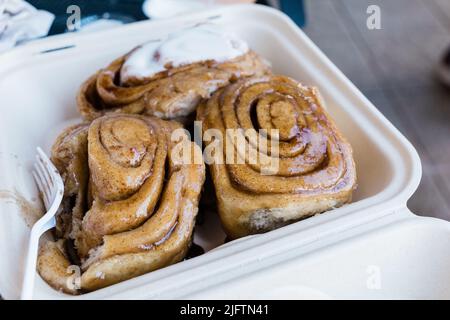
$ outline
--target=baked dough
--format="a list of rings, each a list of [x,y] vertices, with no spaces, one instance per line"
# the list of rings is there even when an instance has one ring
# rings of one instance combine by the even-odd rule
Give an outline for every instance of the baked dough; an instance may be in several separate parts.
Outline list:
[[[269,66],[254,51],[249,52],[226,62],[218,63],[214,61],[204,61],[177,67],[169,67],[165,72],[160,72],[149,78],[131,80],[125,84],[120,84],[120,72],[129,54],[119,58],[113,62],[109,66],[90,77],[81,87],[77,96],[77,102],[80,113],[85,119],[90,120],[111,112],[152,115],[164,119],[175,119],[185,123],[195,110],[201,99],[208,98],[213,92],[240,77],[245,77],[255,75],[263,75],[269,72]]]
[[[71,293],[95,290],[176,263],[184,258],[190,245],[198,207],[198,203],[205,176],[204,162],[181,161],[181,154],[174,155],[174,150],[190,150],[189,157],[201,153],[200,149],[186,137],[183,129],[177,136],[184,139],[172,140],[172,133],[181,126],[177,123],[146,116],[115,114],[98,118],[90,124],[82,124],[70,128],[60,135],[52,149],[52,160],[62,175],[65,186],[64,198],[57,217],[57,233],[58,243],[49,242],[42,246],[38,261],[38,271],[45,280],[56,289]],[[78,265],[81,269],[81,291],[66,286],[68,275],[63,272],[70,265]],[[183,148],[174,149],[175,144]],[[67,250],[73,244],[73,250]]]
[[[324,108],[317,89],[305,86],[288,77],[280,76],[267,76],[240,80],[218,91],[206,102],[202,103],[198,110],[198,120],[203,121],[204,139],[208,129],[218,129],[222,134],[221,158],[216,158],[210,166],[211,175],[214,183],[220,217],[225,230],[230,238],[237,238],[274,229],[287,224],[343,205],[351,200],[352,192],[356,186],[356,172],[350,144],[345,140]],[[242,140],[230,139],[230,132],[238,132]],[[227,150],[234,150],[234,158],[227,158]],[[219,140],[206,141],[206,149]],[[256,161],[249,150],[256,151]],[[256,135],[245,135],[245,132],[256,132]]]

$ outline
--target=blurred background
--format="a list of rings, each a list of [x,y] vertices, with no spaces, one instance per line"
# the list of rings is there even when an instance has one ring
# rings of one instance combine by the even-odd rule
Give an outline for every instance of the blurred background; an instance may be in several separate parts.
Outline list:
[[[369,99],[412,143],[420,154],[423,167],[423,177],[419,188],[408,204],[411,210],[417,214],[437,217],[450,220],[450,87],[446,87],[437,77],[437,70],[450,73],[450,62],[443,64],[442,59],[450,44],[450,0],[309,0],[305,1],[306,23],[304,31]],[[368,5],[380,6],[381,30],[369,30],[366,25]]]
[[[450,54],[445,65],[442,61],[446,51],[450,45],[450,0],[264,0],[257,3],[273,6],[287,13],[346,75],[403,134],[411,141],[420,154],[423,165],[423,177],[420,187],[408,204],[415,213],[450,220],[450,89],[443,84],[436,75],[439,68],[447,73],[450,83]],[[66,32],[67,7],[72,4],[80,6],[82,14],[82,29],[93,26],[106,27],[105,18],[112,24],[123,23],[147,19],[149,15],[155,18],[164,18],[186,9],[186,2],[201,2],[200,6],[190,8],[195,10],[214,5],[219,1],[203,0],[148,0],[142,11],[144,0],[89,0],[83,1],[67,0],[29,0],[35,7],[53,12],[56,17],[49,34]],[[369,30],[366,23],[368,16],[367,10],[370,5],[377,5],[380,9],[381,29]],[[223,0],[228,3],[237,1]]]

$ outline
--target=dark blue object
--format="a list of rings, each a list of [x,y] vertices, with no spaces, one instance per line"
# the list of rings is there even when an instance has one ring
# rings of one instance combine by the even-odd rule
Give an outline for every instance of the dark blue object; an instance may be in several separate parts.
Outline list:
[[[280,6],[282,11],[289,15],[290,17],[298,26],[303,27],[306,23],[305,19],[305,15],[304,6],[303,0],[279,0],[280,2]]]
[[[28,0],[31,4],[40,9],[46,10],[54,13],[56,17],[54,22],[50,31],[50,35],[66,32],[66,23],[68,15],[66,12],[68,6],[75,4],[79,6],[81,10],[83,18],[94,20],[101,17],[103,13],[107,12],[111,17],[120,16],[122,21],[130,22],[148,19],[142,12],[142,5],[145,0],[59,0],[55,1],[45,0]],[[305,22],[305,14],[303,0],[278,0],[279,5],[281,10],[291,17],[299,26],[304,26]],[[268,1],[264,0],[258,0],[257,3],[268,5]]]
[[[26,0],[39,9],[47,10],[55,14],[55,20],[50,31],[50,35],[67,32],[66,24],[68,16],[66,11],[69,6],[74,4],[80,7],[83,19],[89,19],[94,20],[97,18],[101,18],[104,13],[108,13],[111,18],[118,17],[125,22],[130,22],[148,19],[142,12],[142,5],[145,0],[56,0]]]
[[[257,0],[257,4],[269,5],[274,2],[279,8],[282,11],[290,17],[298,26],[302,27],[305,25],[306,19],[305,17],[304,2],[303,0],[277,0],[273,1],[267,0]]]

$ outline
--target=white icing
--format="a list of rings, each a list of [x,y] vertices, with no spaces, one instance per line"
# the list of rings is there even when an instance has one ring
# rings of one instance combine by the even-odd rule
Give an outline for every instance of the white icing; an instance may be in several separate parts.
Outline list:
[[[201,61],[212,60],[220,63],[237,57],[247,53],[249,49],[247,44],[236,36],[232,34],[222,31],[217,25],[209,24],[204,24],[170,34],[167,38],[160,40],[154,40],[143,45],[130,54],[121,69],[121,79],[122,83],[126,83],[130,79],[139,79],[148,78],[158,73],[166,70],[168,66],[177,67]]]

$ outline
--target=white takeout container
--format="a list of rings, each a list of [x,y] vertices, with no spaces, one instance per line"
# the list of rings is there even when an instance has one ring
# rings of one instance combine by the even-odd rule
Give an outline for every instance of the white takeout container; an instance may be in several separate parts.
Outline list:
[[[43,299],[152,298],[431,298],[450,298],[450,256],[447,252],[450,242],[450,224],[441,220],[415,217],[405,205],[417,187],[421,176],[420,160],[414,148],[322,53],[288,17],[270,8],[253,5],[227,7],[161,21],[146,21],[87,35],[63,35],[32,43],[0,56],[0,293],[8,299],[19,298],[29,230],[20,213],[28,202],[11,201],[6,190],[25,197],[31,205],[36,205],[37,192],[30,174],[36,147],[43,146],[48,151],[56,133],[79,117],[75,102],[76,93],[82,81],[115,58],[139,44],[181,28],[209,20],[239,34],[253,49],[272,62],[274,72],[291,76],[306,84],[318,86],[329,111],[353,147],[359,180],[353,203],[265,234],[244,238],[222,245],[224,237],[216,217],[207,216],[205,224],[196,230],[196,241],[209,251],[203,255],[94,292],[74,297],[53,290],[37,275],[34,297]]]

